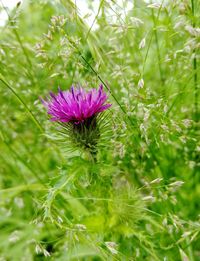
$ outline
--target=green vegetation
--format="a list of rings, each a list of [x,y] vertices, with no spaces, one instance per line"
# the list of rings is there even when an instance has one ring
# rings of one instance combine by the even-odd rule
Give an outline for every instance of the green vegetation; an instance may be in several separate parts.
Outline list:
[[[101,0],[93,24],[90,28],[80,16],[75,4],[69,0],[47,1],[43,0],[33,1],[25,1],[9,13],[9,20],[0,30],[0,101],[1,105],[0,130],[0,261],[30,260],[108,260],[193,261],[200,260],[200,176],[199,105],[200,5],[199,0],[187,0],[165,1],[161,4],[148,4],[142,1],[135,0],[133,8],[127,12],[125,8],[128,1],[115,1]],[[95,162],[83,151],[79,151],[70,141],[70,137],[61,135],[54,122],[50,122],[39,97],[45,98],[50,91],[57,92],[59,85],[62,90],[69,89],[72,84],[79,84],[87,88],[97,88],[101,82],[109,95],[109,101],[113,104],[105,118],[106,125]]]

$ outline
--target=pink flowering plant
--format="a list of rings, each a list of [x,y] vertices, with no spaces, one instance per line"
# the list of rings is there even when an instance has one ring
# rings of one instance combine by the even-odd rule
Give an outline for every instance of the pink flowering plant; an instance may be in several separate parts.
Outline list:
[[[57,122],[66,130],[70,132],[70,136],[74,144],[85,149],[89,150],[93,156],[96,154],[96,146],[98,142],[100,135],[99,126],[100,122],[101,114],[112,105],[106,102],[108,98],[106,93],[103,89],[103,85],[101,84],[98,89],[92,89],[87,92],[84,88],[80,87],[71,87],[71,90],[63,91],[59,88],[58,94],[50,93],[50,98],[47,100],[41,100],[46,108],[51,120]]]

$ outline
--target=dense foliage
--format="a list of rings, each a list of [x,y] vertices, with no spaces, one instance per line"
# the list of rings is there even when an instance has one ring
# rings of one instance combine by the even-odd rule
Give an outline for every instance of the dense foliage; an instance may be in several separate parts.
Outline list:
[[[162,3],[146,3],[141,0],[125,1],[100,0],[98,10],[93,10],[96,16],[90,28],[75,2],[61,0],[55,1],[46,0],[32,1],[25,1],[9,12],[9,18],[5,25],[0,28],[0,98],[1,105],[0,122],[0,260],[140,260],[191,261],[200,260],[200,181],[199,102],[200,8],[199,0],[188,0],[162,1]],[[101,120],[100,137],[95,161],[84,149],[78,149],[69,133],[60,131],[56,124],[49,120],[40,99],[47,97],[50,91],[57,92],[58,86],[63,90],[69,90],[71,85],[80,85],[89,90],[103,84],[112,106]],[[128,3],[135,3],[127,10]]]

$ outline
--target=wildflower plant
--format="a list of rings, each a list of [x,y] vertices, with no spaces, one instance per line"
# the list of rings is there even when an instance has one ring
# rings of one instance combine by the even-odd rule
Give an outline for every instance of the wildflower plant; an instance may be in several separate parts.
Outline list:
[[[101,84],[98,89],[91,89],[88,93],[84,88],[80,87],[73,87],[73,85],[69,91],[63,91],[62,92],[60,88],[57,95],[50,93],[50,99],[42,101],[47,110],[47,111],[50,116],[50,120],[59,123],[62,129],[68,136],[70,138],[73,145],[81,148],[91,153],[91,155],[95,157],[97,152],[97,145],[101,134],[100,131],[100,122],[106,119],[100,115],[111,106],[111,104],[105,103],[108,97],[107,96],[103,89],[103,85]]]

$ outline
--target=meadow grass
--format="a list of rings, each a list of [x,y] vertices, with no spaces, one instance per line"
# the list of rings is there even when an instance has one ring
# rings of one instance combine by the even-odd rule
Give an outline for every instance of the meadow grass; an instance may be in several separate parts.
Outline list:
[[[200,201],[199,154],[200,150],[199,133],[199,65],[200,35],[200,5],[198,0],[190,0],[163,1],[159,4],[135,0],[132,8],[127,11],[128,1],[114,1],[100,0],[98,10],[93,10],[96,15],[92,25],[88,26],[78,10],[75,2],[61,0],[57,1],[25,1],[11,11],[7,10],[9,18],[5,25],[0,28],[0,86],[1,116],[0,141],[0,260],[108,260],[193,261],[200,260],[200,224],[199,215]],[[112,105],[108,114],[104,115],[97,156],[94,162],[84,150],[78,150],[71,141],[70,136],[59,130],[56,124],[50,121],[40,100],[48,95],[50,91],[57,92],[59,85],[62,91],[79,84],[87,88],[97,88],[102,83]],[[1,2],[0,9],[6,9]]]

